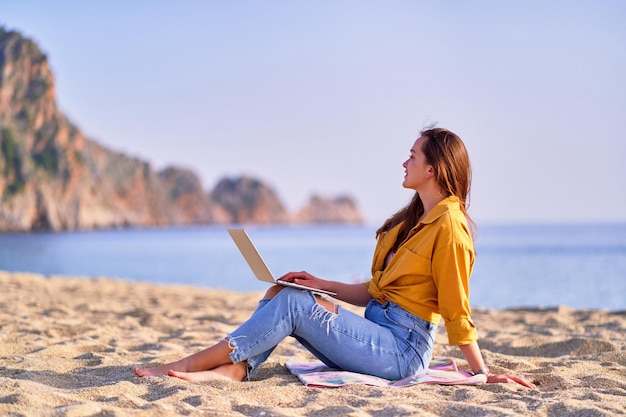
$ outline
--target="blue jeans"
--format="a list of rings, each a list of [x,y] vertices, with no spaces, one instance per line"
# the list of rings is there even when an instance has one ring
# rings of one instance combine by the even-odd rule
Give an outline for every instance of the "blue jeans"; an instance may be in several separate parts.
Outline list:
[[[337,313],[330,312],[316,302],[315,297],[309,292],[286,287],[270,300],[262,300],[250,319],[226,337],[232,349],[230,357],[234,364],[246,360],[250,373],[266,360],[279,342],[288,336],[294,337],[306,348],[329,367],[373,375],[387,379],[396,380],[423,372],[428,366],[431,359],[434,340],[438,326],[409,313],[397,305],[389,302],[382,304],[372,299],[365,309],[365,318],[339,307]]]

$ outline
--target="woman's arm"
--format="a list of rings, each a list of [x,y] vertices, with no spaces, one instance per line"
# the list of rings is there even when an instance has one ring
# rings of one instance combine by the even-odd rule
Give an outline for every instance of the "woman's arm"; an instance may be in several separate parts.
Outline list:
[[[478,372],[483,373],[487,376],[487,383],[518,383],[532,389],[536,389],[535,385],[524,378],[519,376],[506,374],[491,374],[485,364],[477,342],[459,346],[461,351],[468,363],[468,364],[474,373]]]
[[[334,298],[361,307],[366,306],[371,299],[367,286],[363,284],[347,284],[335,281],[324,280],[316,277],[304,271],[300,272],[291,272],[279,278],[281,280],[320,289],[331,291],[337,294]]]

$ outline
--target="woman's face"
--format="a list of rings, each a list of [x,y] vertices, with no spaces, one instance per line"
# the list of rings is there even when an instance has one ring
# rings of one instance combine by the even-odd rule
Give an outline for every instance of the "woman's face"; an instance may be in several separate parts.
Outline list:
[[[403,183],[403,187],[410,189],[413,189],[419,192],[419,190],[423,185],[432,172],[432,165],[427,164],[425,156],[422,150],[422,145],[426,138],[420,137],[415,142],[411,149],[409,158],[402,164],[405,170],[405,174]]]

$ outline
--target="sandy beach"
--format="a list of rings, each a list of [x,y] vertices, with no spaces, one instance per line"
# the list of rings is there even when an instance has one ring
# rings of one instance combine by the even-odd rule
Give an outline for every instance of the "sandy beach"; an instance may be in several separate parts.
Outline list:
[[[0,345],[0,415],[23,416],[201,416],[520,416],[613,416],[626,414],[626,312],[587,311],[558,308],[504,310],[474,310],[473,316],[479,331],[481,348],[492,371],[517,373],[525,376],[538,386],[534,391],[516,385],[488,384],[469,386],[418,385],[404,388],[384,388],[360,385],[331,389],[306,387],[284,367],[287,360],[308,361],[315,359],[293,339],[283,341],[267,363],[248,382],[219,381],[192,383],[165,376],[139,379],[131,372],[134,365],[160,364],[199,350],[217,341],[249,316],[262,293],[238,293],[189,287],[156,285],[104,278],[98,279],[58,277],[0,272],[0,325],[2,329]],[[453,356],[462,370],[468,369],[457,348],[449,346],[441,325],[434,356]]]

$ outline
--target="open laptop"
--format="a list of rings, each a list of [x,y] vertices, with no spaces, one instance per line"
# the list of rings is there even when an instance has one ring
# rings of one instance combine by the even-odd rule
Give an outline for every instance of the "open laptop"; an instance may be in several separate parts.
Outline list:
[[[228,229],[228,232],[255,275],[258,280],[270,283],[297,288],[310,291],[317,294],[336,295],[334,292],[318,289],[305,286],[290,282],[281,281],[275,279],[253,243],[244,229]]]

